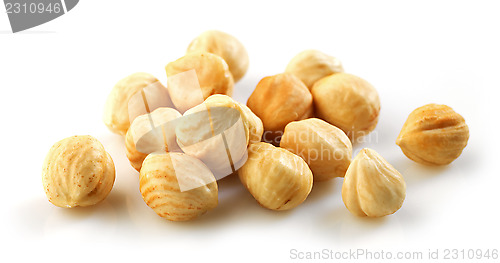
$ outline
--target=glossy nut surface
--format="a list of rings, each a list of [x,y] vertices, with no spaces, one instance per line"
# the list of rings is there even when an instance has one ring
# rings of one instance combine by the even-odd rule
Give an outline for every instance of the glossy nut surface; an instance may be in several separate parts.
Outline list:
[[[162,152],[181,151],[176,141],[175,128],[176,121],[173,121],[183,116],[176,110],[171,108],[163,107],[162,108],[158,108],[149,114],[141,115],[135,119],[127,132],[125,138],[126,154],[132,167],[138,171],[140,171],[143,162],[147,155],[154,152]]]
[[[229,70],[227,63],[219,56],[205,52],[192,52],[177,60],[169,63],[165,68],[168,79],[169,91],[172,101],[181,114],[202,102],[211,95],[216,94],[222,94],[232,96],[234,84],[233,78]],[[176,76],[177,74],[186,73],[191,70],[195,70],[195,74],[187,76],[185,80],[181,75]]]
[[[335,177],[344,177],[351,161],[352,151],[352,145],[349,139],[343,131],[336,127],[322,120],[315,118],[310,118],[305,120],[291,122],[286,127],[280,142],[280,147],[284,148],[296,154],[304,159],[308,164],[313,173],[315,181],[323,181],[331,179]]]
[[[446,105],[428,104],[416,109],[410,114],[403,127],[396,141],[396,143],[407,157],[416,162],[427,165],[444,165],[449,164],[459,157],[466,146],[469,138],[469,129],[462,116]]]
[[[310,89],[312,88],[315,82],[324,77],[331,75],[335,73],[339,73],[344,71],[342,64],[337,58],[328,55],[324,53],[317,50],[305,50],[296,55],[289,63],[284,71],[287,73],[293,74],[303,81],[306,86]]]
[[[173,106],[167,94],[160,91],[167,89],[159,82],[157,78],[150,74],[146,73],[135,73],[119,81],[113,88],[107,99],[104,111],[103,120],[106,126],[113,132],[124,136],[126,133],[131,123],[136,116],[129,116],[129,112],[134,112],[138,110],[134,109],[129,109],[129,102],[134,96],[141,97],[141,106],[144,107],[142,101],[141,90],[155,85],[159,88],[154,92],[156,93],[160,92],[162,93],[156,95],[162,96],[164,101],[160,103],[164,106]],[[156,96],[153,93],[151,96]]]
[[[343,130],[352,139],[359,138],[368,134],[376,127],[380,111],[380,102],[378,94],[374,87],[365,80],[356,76],[345,73],[337,73],[321,79],[315,83],[312,89],[316,116]]]
[[[210,30],[204,32],[201,34],[191,42],[187,49],[187,53],[194,52],[208,52],[222,57],[227,63],[235,82],[241,79],[247,71],[249,64],[249,59],[247,51],[241,42],[233,36],[224,32],[214,30]]]
[[[264,130],[269,132],[272,136],[267,136],[265,131],[264,140],[270,141],[275,137],[281,135],[286,125],[290,122],[305,119],[313,116],[313,112],[312,95],[306,86],[296,76],[289,74],[283,73],[263,78],[257,85],[247,102],[247,106],[263,121]]]
[[[78,206],[91,206],[105,199],[111,190],[113,186],[115,178],[115,169],[113,161],[100,142],[91,136],[74,136],[63,139],[52,146],[47,155],[43,164],[42,177],[43,184],[46,195],[49,201],[55,205],[61,207],[70,208]]]
[[[239,103],[240,106],[242,110],[243,116],[247,119],[248,123],[249,131],[249,144],[254,143],[260,142],[261,141],[264,130],[262,120],[247,106],[245,104]]]
[[[248,150],[248,160],[238,171],[239,176],[241,181],[260,205],[266,208],[274,210],[288,210],[296,207],[306,199],[312,189],[313,179],[313,175],[307,164],[302,158],[286,150],[261,141],[260,143],[251,144]]]
[[[406,185],[401,174],[381,156],[373,150],[365,148],[354,158],[346,173],[342,187],[342,198],[345,205],[350,212],[358,216],[379,217],[389,215],[394,213],[402,207],[406,194]]]
[[[185,221],[194,219],[199,217],[208,211],[216,207],[218,203],[218,188],[215,179],[210,171],[201,161],[197,159],[182,153],[165,153],[163,154],[150,154],[144,161],[143,166],[140,172],[140,191],[144,202],[160,216],[172,221]]]
[[[203,161],[218,178],[233,173],[236,168],[235,163],[244,158],[249,141],[249,123],[239,103],[228,96],[215,94],[209,97],[201,104],[185,112],[175,130],[178,144],[184,152]]]

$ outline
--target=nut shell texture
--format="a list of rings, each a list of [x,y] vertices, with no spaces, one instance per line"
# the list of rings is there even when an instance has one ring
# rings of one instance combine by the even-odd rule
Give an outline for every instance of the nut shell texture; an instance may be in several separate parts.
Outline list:
[[[187,49],[187,53],[194,52],[208,52],[220,56],[227,62],[230,72],[231,72],[235,82],[241,79],[245,74],[249,65],[249,59],[248,54],[241,42],[232,35],[220,31],[210,30],[201,34],[191,42]]]
[[[172,221],[185,221],[195,219],[218,205],[218,189],[215,179],[209,169],[199,160],[182,153],[165,153],[163,154],[150,154],[144,161],[143,166],[140,172],[140,192],[146,204],[151,208],[160,216]],[[183,190],[183,186],[188,189]]]
[[[53,145],[46,157],[43,165],[42,178],[44,189],[48,200],[55,205],[61,207],[70,208],[78,206],[88,206],[93,205],[105,199],[111,190],[113,186],[115,178],[115,169],[113,161],[100,142],[91,136],[73,136],[62,140]]]
[[[336,177],[343,177],[347,170],[351,161],[352,151],[352,146],[351,142],[344,132],[338,128],[322,120],[315,118],[292,122],[285,127],[285,131],[280,142],[280,146],[303,158],[308,164],[313,173],[315,181],[324,181]]]
[[[312,188],[313,176],[311,171],[303,159],[296,155],[284,149],[276,147],[267,143],[262,142],[251,144],[248,150],[248,160],[238,171],[240,179],[243,184],[262,207],[274,210],[286,210],[294,208],[303,202],[309,194]]]
[[[315,82],[324,77],[331,75],[335,73],[343,72],[344,70],[340,61],[336,58],[316,50],[305,50],[300,53],[293,58],[289,63],[286,68],[285,72],[288,73],[293,74],[303,81],[306,86],[311,89]]]
[[[113,88],[106,101],[103,119],[106,126],[113,132],[121,135],[125,135],[131,123],[129,116],[129,101],[135,94],[148,86],[158,82],[158,79],[152,75],[147,73],[135,73],[119,81]]]
[[[396,144],[400,146],[404,154],[412,160],[425,165],[445,165],[450,163],[460,156],[463,150],[466,146],[469,138],[469,129],[463,117],[457,113],[451,108],[445,105],[429,104],[416,109],[410,114],[401,131],[397,139]]]
[[[342,198],[345,205],[350,212],[358,216],[379,217],[392,214],[401,208],[405,198],[406,192],[406,185],[403,178],[399,172],[382,157],[377,153],[371,149],[365,148],[354,158],[346,173],[342,187]]]
[[[283,132],[286,125],[290,122],[305,119],[313,116],[312,95],[308,89],[301,80],[291,74],[283,73],[263,78],[257,85],[247,102],[247,106],[263,121],[264,130],[274,132]]]
[[[343,130],[351,138],[356,138],[364,136],[373,130],[377,124],[380,111],[380,102],[378,94],[374,87],[365,80],[353,75],[345,73],[337,73],[321,79],[314,84],[312,91],[314,100],[315,112],[318,117]]]

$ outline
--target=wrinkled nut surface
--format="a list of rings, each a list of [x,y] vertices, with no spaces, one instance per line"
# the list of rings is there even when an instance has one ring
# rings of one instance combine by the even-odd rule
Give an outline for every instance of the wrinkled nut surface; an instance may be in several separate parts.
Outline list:
[[[273,138],[281,135],[286,125],[290,122],[305,119],[313,116],[313,101],[311,93],[305,85],[295,75],[283,73],[263,78],[257,85],[247,102],[247,106],[262,120],[265,131],[269,131],[269,135],[265,132],[263,140],[269,142],[275,140]]]
[[[143,162],[148,154],[156,152],[170,152],[181,151],[176,141],[175,130],[175,122],[173,121],[183,116],[176,110],[171,108],[163,107],[162,108],[158,108],[149,114],[141,115],[135,119],[128,130],[125,138],[126,154],[132,167],[138,171],[140,171]]]
[[[315,82],[324,77],[337,73],[344,71],[342,64],[337,58],[330,56],[322,52],[315,50],[305,50],[296,55],[289,63],[284,71],[287,73],[293,74],[303,81],[306,86],[310,89],[312,88]]]
[[[451,108],[445,105],[429,104],[416,109],[410,114],[403,127],[396,141],[406,156],[416,162],[427,165],[445,165],[450,163],[460,156],[463,150],[466,146],[469,138],[469,129],[463,117],[457,113]]]
[[[140,172],[140,191],[144,201],[151,208],[160,216],[172,221],[184,221],[194,219],[217,206],[218,202],[218,188],[215,179],[209,169],[199,160],[182,153],[165,153],[163,154],[150,154],[144,161],[143,166]]]
[[[66,138],[53,145],[46,157],[43,165],[42,178],[44,189],[48,200],[53,204],[60,207],[69,208],[80,206],[91,206],[105,199],[111,190],[113,186],[115,178],[115,169],[113,161],[109,154],[105,150],[101,143],[91,136],[74,136]]]
[[[318,117],[340,128],[352,139],[359,138],[374,130],[377,124],[380,111],[380,102],[378,94],[374,87],[369,83],[363,79],[353,75],[345,73],[337,73],[321,79],[315,83],[312,89],[312,93],[314,100],[315,112]]]
[[[338,128],[322,120],[314,118],[304,120],[291,122],[286,127],[280,142],[280,146],[303,158],[312,170],[315,181],[324,181],[336,177],[344,177],[351,161],[352,151],[352,146],[351,142],[344,132]]]
[[[201,34],[191,42],[187,49],[187,53],[194,52],[208,52],[220,56],[227,62],[230,72],[231,72],[235,82],[241,79],[245,74],[249,65],[249,59],[247,51],[241,42],[233,36],[224,32],[214,30],[210,30],[204,32]]]
[[[208,98],[201,104],[185,112],[175,130],[178,144],[184,152],[203,161],[208,166],[218,179],[224,176],[231,174],[236,169],[235,164],[245,157],[247,146],[249,142],[249,121],[247,120],[239,103],[228,96],[224,95],[213,95]]]
[[[394,213],[401,208],[405,198],[406,192],[406,185],[401,174],[381,156],[373,150],[365,148],[354,158],[346,173],[342,187],[342,198],[345,205],[350,212],[358,216],[379,217],[389,215]]]
[[[125,135],[131,123],[136,116],[129,116],[129,112],[136,110],[134,109],[129,109],[129,101],[134,95],[138,96],[141,90],[153,85],[158,85],[160,89],[167,90],[153,75],[146,73],[135,73],[119,81],[113,88],[107,99],[105,106],[103,120],[106,126],[113,132],[121,135]],[[163,96],[169,93],[163,94],[162,92],[162,97],[165,97],[166,101],[163,106],[174,106],[172,105],[167,105],[171,103],[170,98]]]
[[[244,165],[238,170],[239,178],[243,184],[260,205],[266,208],[274,210],[286,210],[294,208],[303,202],[307,197],[312,189],[313,179],[313,175],[306,162],[298,156],[286,150],[261,141],[260,143],[251,144],[248,150],[248,159]]]
[[[192,52],[177,60],[166,65],[166,72],[168,79],[169,90],[172,101],[178,110],[182,113],[202,102],[211,95],[216,94],[223,94],[231,96],[233,92],[234,81],[227,64],[221,57],[207,52]],[[186,72],[194,69],[197,79],[185,81],[195,81],[197,86],[199,85],[200,100],[193,101],[188,97],[198,97],[197,91],[190,90],[186,93],[182,92],[182,88],[187,84],[182,84],[171,83],[175,75]]]

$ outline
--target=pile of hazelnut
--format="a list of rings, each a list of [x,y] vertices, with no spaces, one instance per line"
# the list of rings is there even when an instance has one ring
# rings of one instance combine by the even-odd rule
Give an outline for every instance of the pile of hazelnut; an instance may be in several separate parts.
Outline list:
[[[341,61],[317,50],[305,50],[291,60],[283,73],[262,78],[245,105],[231,98],[235,83],[243,77],[248,69],[249,60],[245,47],[234,37],[221,31],[206,31],[192,41],[185,56],[168,64],[165,69],[168,79],[167,88],[153,76],[146,73],[135,73],[119,81],[111,91],[105,106],[104,121],[110,130],[123,136],[130,164],[139,172],[140,180],[139,188],[145,203],[160,216],[172,221],[182,221],[195,219],[218,205],[217,180],[225,176],[239,176],[242,183],[261,206],[273,210],[288,210],[296,207],[305,201],[315,183],[343,176],[342,199],[348,210],[358,216],[379,217],[393,214],[402,207],[406,194],[406,185],[402,175],[373,149],[364,148],[352,159],[352,144],[375,129],[380,114],[380,100],[376,89],[364,79],[344,72]],[[102,201],[112,189],[115,177],[113,161],[100,142],[90,136],[73,136],[57,142],[50,150],[45,160],[42,174],[45,191],[50,203],[62,207],[90,206]],[[408,158],[423,165],[446,165],[458,158],[467,144],[470,133],[463,117],[445,105],[429,104],[414,110],[409,116],[396,141]]]

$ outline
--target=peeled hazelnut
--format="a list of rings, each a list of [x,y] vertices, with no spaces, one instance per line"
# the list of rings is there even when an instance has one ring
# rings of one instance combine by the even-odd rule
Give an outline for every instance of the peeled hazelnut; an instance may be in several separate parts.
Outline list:
[[[166,65],[166,71],[168,81],[169,91],[172,101],[178,110],[182,113],[191,108],[199,104],[211,95],[216,94],[223,94],[231,96],[233,92],[234,81],[226,63],[221,57],[210,53],[202,52],[195,52],[187,54],[183,57]],[[187,74],[192,70],[194,74]]]
[[[303,202],[307,197],[312,189],[313,179],[313,175],[306,162],[298,156],[284,149],[276,147],[268,143],[260,142],[249,145],[248,154],[248,160],[238,171],[239,176],[241,181],[260,205],[266,208],[274,210],[286,210],[294,208]]]
[[[227,62],[230,72],[231,72],[235,82],[241,79],[245,74],[249,65],[249,58],[246,50],[240,41],[231,35],[220,31],[210,30],[202,33],[190,43],[187,52],[208,52],[220,56]]]
[[[321,79],[314,84],[312,91],[316,115],[320,118],[340,128],[352,139],[361,137],[369,133],[376,127],[380,110],[380,102],[378,94],[374,87],[365,80],[353,75],[345,73],[337,73]]]
[[[176,109],[162,107],[155,110],[149,114],[141,115],[135,119],[128,130],[125,138],[126,154],[132,166],[138,171],[140,171],[144,160],[150,153],[163,151],[164,152],[181,151],[176,141],[175,130],[175,122],[172,121],[179,118],[182,116]]]
[[[311,89],[315,82],[322,78],[330,75],[336,73],[343,72],[344,70],[340,61],[336,58],[316,50],[306,50],[301,52],[292,59],[287,66],[285,72],[288,73],[293,74],[303,81],[306,86]]]
[[[203,161],[208,166],[218,179],[232,173],[239,168],[234,166],[240,159],[244,158],[249,140],[249,122],[243,113],[239,103],[228,96],[222,95],[213,95],[208,98],[201,104],[185,112],[175,130],[178,144],[184,152]]]
[[[150,154],[144,161],[140,174],[140,192],[146,204],[151,208],[160,216],[172,221],[184,221],[194,219],[198,217],[217,206],[218,202],[218,188],[213,175],[207,167],[199,160],[182,153],[164,153],[162,154]]]
[[[245,105],[236,101],[230,97],[226,95],[218,94],[214,94],[207,98],[204,102],[205,106],[209,108],[218,107],[228,107],[233,108],[239,111],[241,115],[243,124],[248,127],[249,131],[249,143],[253,143],[260,142],[263,132],[263,126],[262,122],[258,116],[256,115]]]
[[[336,177],[343,177],[347,170],[351,161],[352,151],[352,145],[349,139],[343,131],[336,127],[322,120],[315,118],[311,118],[305,120],[290,122],[286,127],[280,142],[280,146],[303,158],[309,166],[312,171],[315,181],[324,181]]]
[[[469,137],[469,129],[463,117],[457,113],[451,108],[445,105],[429,104],[416,109],[410,114],[403,127],[396,141],[406,156],[416,162],[427,165],[444,165],[449,164],[461,155],[462,151],[466,147]]]
[[[146,73],[134,73],[118,82],[113,88],[106,101],[103,119],[106,126],[113,132],[121,135],[125,135],[132,121],[138,116],[146,113],[145,99],[151,100],[147,106],[151,111],[159,107],[174,107],[168,94],[167,90],[153,75]]]
[[[379,217],[389,215],[394,213],[401,208],[405,198],[406,192],[406,185],[401,174],[381,156],[373,150],[364,148],[352,161],[346,173],[342,187],[342,198],[345,205],[350,212],[358,216]]]
[[[263,121],[264,130],[269,131],[269,136],[264,135],[264,140],[270,142],[281,135],[286,125],[290,122],[305,119],[313,116],[313,112],[312,95],[306,86],[295,75],[283,73],[263,78],[257,85],[247,102],[247,106]]]
[[[245,105],[241,103],[239,103],[240,106],[242,110],[243,116],[247,119],[249,128],[249,144],[254,143],[260,142],[264,131],[263,124],[261,120],[256,114],[252,112],[250,108]]]
[[[100,142],[91,136],[74,136],[63,139],[52,146],[44,161],[42,175],[43,186],[48,200],[53,204],[60,207],[71,208],[78,206],[91,206],[105,199],[111,190],[113,186],[115,178],[115,169],[113,161]]]

